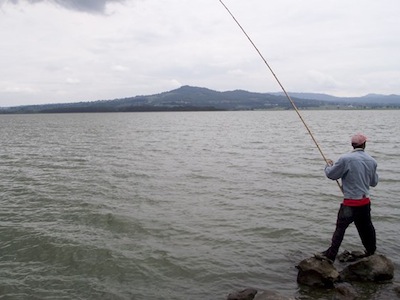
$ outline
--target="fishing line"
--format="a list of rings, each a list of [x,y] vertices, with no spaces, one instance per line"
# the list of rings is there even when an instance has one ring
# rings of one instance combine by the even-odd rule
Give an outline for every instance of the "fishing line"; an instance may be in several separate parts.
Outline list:
[[[295,111],[305,127],[312,139],[320,153],[325,162],[328,163],[328,160],[324,154],[320,146],[311,131],[311,130],[300,113],[296,105],[292,99],[289,95],[271,67],[260,51],[253,41],[227,6],[226,6],[222,0],[219,0],[219,1],[227,11],[244,34],[252,45],[267,67],[279,85]],[[338,180],[336,180],[337,183],[342,192],[343,192],[342,188]]]

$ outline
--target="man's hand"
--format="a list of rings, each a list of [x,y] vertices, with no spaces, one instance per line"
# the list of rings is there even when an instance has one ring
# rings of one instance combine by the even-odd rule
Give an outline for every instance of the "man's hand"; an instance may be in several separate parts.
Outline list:
[[[328,166],[333,166],[334,163],[331,159],[327,159],[326,162]]]

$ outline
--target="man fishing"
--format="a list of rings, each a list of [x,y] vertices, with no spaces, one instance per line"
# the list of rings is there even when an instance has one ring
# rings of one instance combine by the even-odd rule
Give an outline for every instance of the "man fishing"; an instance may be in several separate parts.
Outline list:
[[[369,186],[375,187],[378,184],[377,163],[375,159],[365,152],[367,137],[360,133],[352,135],[351,142],[354,151],[343,155],[334,164],[332,160],[327,160],[327,164],[325,168],[325,173],[328,178],[334,180],[341,179],[344,198],[339,210],[337,218],[336,228],[332,238],[331,245],[326,251],[316,255],[316,257],[328,258],[333,264],[336,257],[348,226],[354,222],[362,242],[365,248],[365,257],[374,254],[376,249],[376,236],[375,229],[371,220],[371,207],[369,195]]]
[[[323,259],[335,260],[346,230],[349,225],[354,221],[363,244],[366,249],[365,255],[373,255],[376,249],[376,239],[375,230],[371,220],[370,211],[369,187],[378,185],[378,175],[376,172],[377,164],[375,160],[364,151],[367,138],[362,134],[355,134],[351,140],[354,150],[350,153],[341,156],[335,164],[331,160],[327,160],[327,165],[325,169],[326,176],[333,180],[341,179],[344,198],[338,213],[336,228],[332,238],[332,245],[324,252],[315,254],[315,257]],[[237,24],[267,66],[306,128],[322,156],[325,157],[321,149],[313,136],[311,131],[301,115],[296,105],[286,91],[269,64],[250,37],[222,0],[219,0]]]

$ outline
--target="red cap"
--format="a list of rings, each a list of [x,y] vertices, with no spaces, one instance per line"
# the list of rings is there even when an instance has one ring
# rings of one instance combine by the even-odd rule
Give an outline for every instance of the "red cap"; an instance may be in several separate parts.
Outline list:
[[[358,133],[354,135],[353,135],[351,139],[351,143],[356,146],[362,145],[363,143],[367,141],[367,137],[363,134],[362,133]]]

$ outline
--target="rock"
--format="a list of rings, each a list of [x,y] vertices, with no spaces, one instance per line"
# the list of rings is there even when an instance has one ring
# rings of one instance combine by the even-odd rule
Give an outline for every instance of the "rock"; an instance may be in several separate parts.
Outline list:
[[[290,298],[283,296],[276,292],[272,291],[262,291],[264,292],[260,292],[255,296],[254,300],[290,300],[295,298]]]
[[[338,281],[340,277],[340,274],[332,264],[325,260],[318,259],[314,257],[311,257],[300,262],[296,267],[299,270],[297,278],[297,282],[308,286],[325,287],[333,287],[334,283]]]
[[[229,294],[227,300],[291,300],[295,298],[290,298],[283,296],[276,292],[267,290],[259,292],[256,290],[252,288],[248,288],[241,291]]]
[[[256,295],[258,291],[256,289],[250,288],[248,288],[241,291],[232,293],[228,295],[227,300],[253,300]]]
[[[366,255],[364,251],[354,251],[350,252],[346,250],[344,252],[339,255],[338,255],[337,259],[341,262],[353,262],[362,258],[366,257]]]
[[[335,300],[352,300],[357,299],[358,295],[358,294],[354,288],[350,283],[348,283],[342,282],[344,283],[339,283],[335,284],[335,289],[336,293],[334,299]]]
[[[393,290],[394,288],[395,293],[400,297],[400,285],[399,284],[395,284]]]
[[[343,269],[340,273],[341,278],[346,281],[367,281],[378,282],[390,280],[394,277],[394,266],[392,262],[387,258],[383,255],[371,255],[371,256],[363,258],[355,262],[350,264]]]

